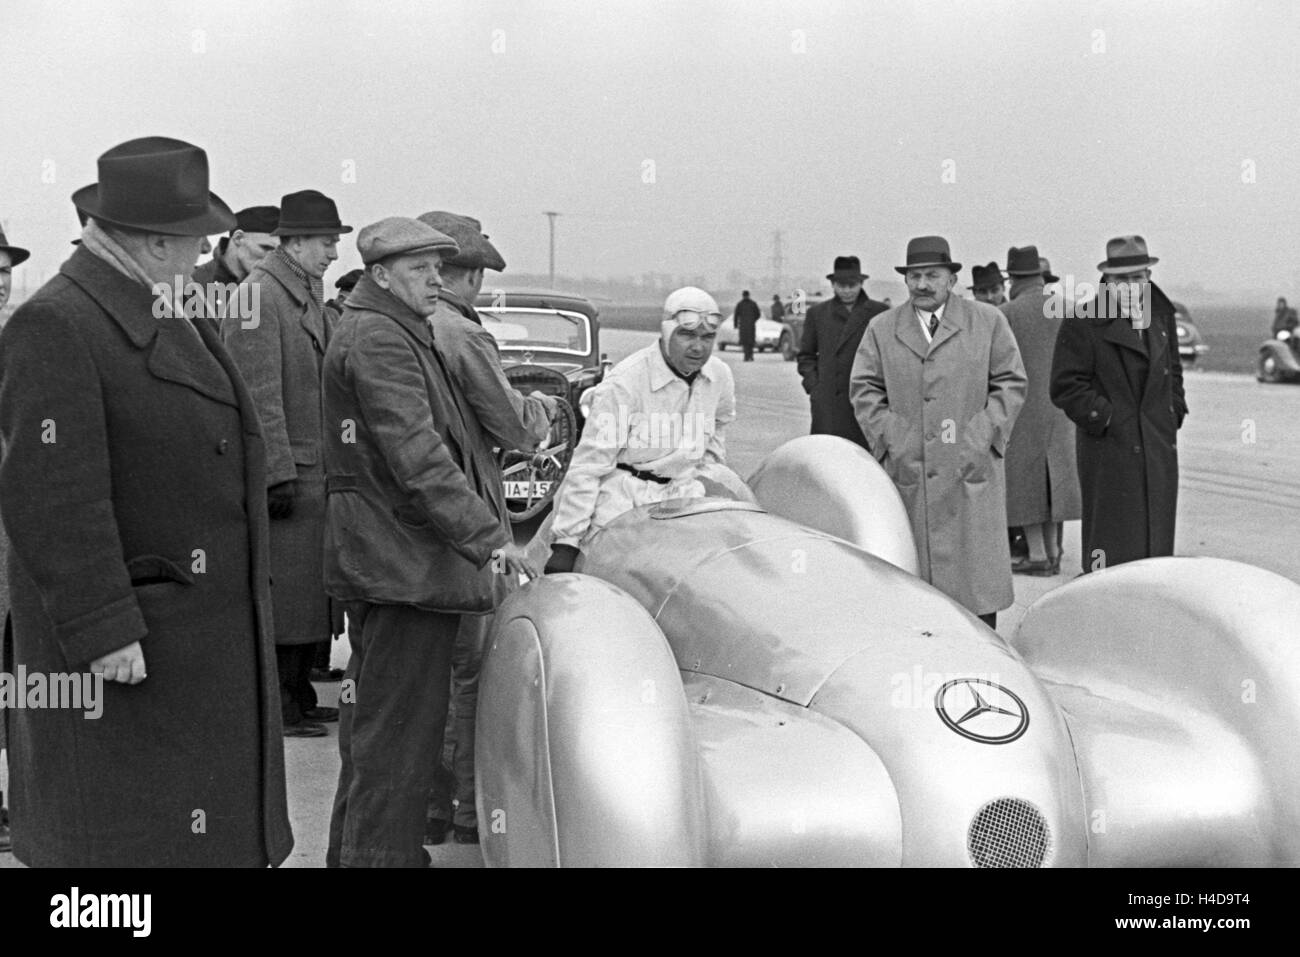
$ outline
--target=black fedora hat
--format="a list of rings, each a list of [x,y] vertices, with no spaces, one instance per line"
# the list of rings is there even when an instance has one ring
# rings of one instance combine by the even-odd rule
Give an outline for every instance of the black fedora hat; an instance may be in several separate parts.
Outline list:
[[[825,277],[832,282],[839,282],[848,284],[865,281],[869,277],[861,271],[859,257],[853,256],[837,256],[834,260],[832,272]]]
[[[1055,283],[1060,281],[1060,277],[1055,276],[1051,271],[1049,259],[1040,256],[1039,262],[1045,283],[1050,284]]]
[[[8,245],[7,240],[2,228],[0,228],[0,251],[9,255],[11,265],[15,266],[27,260],[30,256],[30,251],[24,248]]]
[[[1141,235],[1131,234],[1109,240],[1106,249],[1107,259],[1098,264],[1098,268],[1103,274],[1132,272],[1146,268],[1159,262],[1158,258],[1149,256],[1145,239]]]
[[[954,273],[960,271],[962,265],[951,260],[949,245],[945,238],[937,236],[923,236],[909,240],[906,253],[906,265],[895,268],[898,273],[905,275],[912,269],[934,266],[945,266]]]
[[[236,213],[237,223],[237,229],[247,233],[271,233],[277,228],[279,221],[279,209],[274,206],[252,206],[240,210]]]
[[[1008,251],[1006,272],[1010,276],[1032,276],[1042,274],[1042,266],[1036,245],[1028,245],[1024,247],[1010,247]]]
[[[984,266],[972,266],[972,279],[970,285],[972,289],[996,287],[1002,285],[1006,279],[996,262],[991,262]]]
[[[209,191],[209,171],[206,151],[192,144],[167,137],[145,137],[122,143],[98,157],[98,181],[73,193],[72,200],[79,211],[99,221],[114,225],[169,235],[204,236],[234,229],[236,221],[233,212],[217,195]]]
[[[274,236],[295,236],[345,234],[353,231],[352,227],[341,224],[335,202],[318,191],[309,189],[285,195],[281,200],[278,226],[270,234]]]

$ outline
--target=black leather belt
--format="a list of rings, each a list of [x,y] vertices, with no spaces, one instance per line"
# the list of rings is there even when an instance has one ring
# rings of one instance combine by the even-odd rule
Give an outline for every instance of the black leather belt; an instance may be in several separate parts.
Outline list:
[[[657,475],[651,472],[639,470],[632,466],[625,463],[619,462],[616,467],[630,473],[635,477],[642,480],[664,485],[669,484],[673,479]]]

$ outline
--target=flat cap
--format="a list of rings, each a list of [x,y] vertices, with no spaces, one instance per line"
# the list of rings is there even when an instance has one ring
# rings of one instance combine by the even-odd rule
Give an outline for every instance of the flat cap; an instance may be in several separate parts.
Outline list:
[[[419,220],[453,238],[460,247],[460,253],[446,260],[447,264],[471,269],[483,268],[501,272],[507,267],[504,259],[482,231],[481,222],[473,218],[444,211],[434,211],[420,215]]]
[[[458,244],[448,235],[418,220],[404,217],[390,217],[364,227],[358,235],[357,246],[363,262],[367,266],[389,257],[406,255],[426,251],[436,251],[447,257],[454,256],[459,250]]]
[[[236,228],[245,232],[271,233],[278,227],[280,210],[275,206],[254,206],[239,210],[236,214]]]

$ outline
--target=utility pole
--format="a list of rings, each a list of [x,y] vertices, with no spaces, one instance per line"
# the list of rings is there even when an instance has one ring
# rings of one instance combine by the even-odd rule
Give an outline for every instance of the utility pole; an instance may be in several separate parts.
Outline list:
[[[777,229],[774,233],[774,253],[772,259],[772,265],[774,274],[775,292],[780,294],[782,286],[783,261],[782,246],[782,231]]]
[[[547,211],[543,213],[549,218],[550,249],[549,264],[549,282],[551,290],[555,288],[555,279],[556,275],[555,264],[555,223],[556,217],[561,213],[554,211]]]

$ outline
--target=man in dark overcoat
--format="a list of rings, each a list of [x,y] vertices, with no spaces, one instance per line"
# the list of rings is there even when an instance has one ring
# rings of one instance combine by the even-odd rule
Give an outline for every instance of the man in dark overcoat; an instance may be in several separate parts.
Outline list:
[[[1087,572],[1146,557],[1173,555],[1178,486],[1177,433],[1188,413],[1172,303],[1150,279],[1150,266],[1156,263],[1141,236],[1129,235],[1109,240],[1097,300],[1075,307],[1076,315],[1062,322],[1054,352],[1050,398],[1078,426],[1076,443],[1082,506],[1083,571]]]
[[[756,338],[756,328],[757,322],[761,316],[761,311],[757,303],[751,298],[748,290],[743,290],[741,299],[737,304],[734,311],[734,317],[740,344],[743,350],[744,356],[743,361],[753,361],[753,354]]]
[[[321,457],[321,370],[329,335],[321,292],[321,278],[336,258],[339,235],[352,231],[340,222],[335,202],[315,190],[307,190],[283,196],[279,224],[273,232],[281,244],[251,271],[246,282],[259,288],[258,315],[247,317],[230,312],[222,319],[222,337],[240,369],[257,405],[267,447],[268,508],[271,519],[272,578],[284,732],[289,737],[317,737],[327,733],[321,722],[338,720],[337,708],[319,706],[310,673],[320,644],[329,642],[336,627],[323,583],[324,473]]]
[[[262,866],[283,862],[292,846],[287,810],[270,602],[264,447],[254,404],[233,363],[205,321],[188,321],[169,289],[190,278],[205,235],[230,229],[234,214],[208,188],[207,156],[200,148],[161,136],[122,143],[99,158],[99,182],[73,194],[77,207],[89,216],[81,245],[53,278],[13,316],[0,336],[0,427],[5,451],[0,473],[0,511],[11,540],[10,575],[12,646],[3,670],[34,675],[102,674],[99,716],[66,707],[22,708],[9,713],[14,852],[28,865],[69,867]]]
[[[1036,246],[1013,247],[1008,251],[1007,273],[1011,280],[1010,300],[1000,306],[1016,340],[1028,380],[1026,397],[1008,442],[1005,463],[1008,525],[1023,528],[1029,557],[1012,565],[1015,572],[1045,577],[1059,572],[1061,551],[1061,522],[1080,519],[1081,512],[1073,424],[1050,402],[1051,363],[1061,319],[1059,313],[1050,308],[1051,298],[1044,290],[1044,277]]]
[[[855,256],[835,257],[833,272],[827,275],[834,289],[834,296],[808,308],[796,365],[811,405],[811,434],[835,434],[867,449],[868,443],[856,418],[850,394],[850,375],[860,342],[871,318],[887,310],[885,304],[869,299],[862,286],[868,276],[861,271],[859,258]]]
[[[352,291],[326,357],[324,387],[328,484],[325,579],[331,595],[349,604],[351,656],[339,738],[341,769],[331,822],[327,865],[357,867],[422,867],[429,861],[423,849],[427,802],[439,757],[448,709],[451,658],[462,615],[492,612],[500,591],[493,574],[536,573],[489,504],[491,476],[478,472],[472,434],[463,420],[468,404],[435,348],[435,331],[427,317],[437,308],[442,257],[459,249],[451,238],[418,220],[392,217],[361,229],[357,245],[368,271]]]

